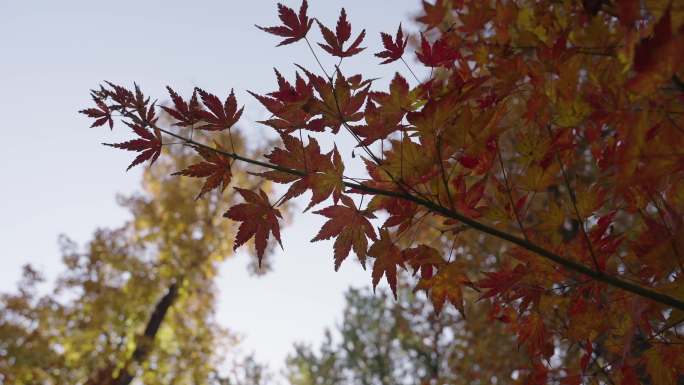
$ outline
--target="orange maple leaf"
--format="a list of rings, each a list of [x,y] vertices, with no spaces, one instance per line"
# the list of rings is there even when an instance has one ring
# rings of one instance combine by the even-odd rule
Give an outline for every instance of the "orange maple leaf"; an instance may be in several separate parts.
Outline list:
[[[423,15],[415,19],[417,22],[427,25],[427,29],[428,31],[433,28],[436,28],[444,19],[447,13],[448,9],[445,0],[436,0],[435,4],[431,4],[424,0],[422,1],[423,11]]]
[[[387,228],[380,231],[381,238],[372,245],[368,251],[369,255],[376,258],[372,270],[372,281],[374,290],[384,274],[395,298],[397,300],[396,286],[397,288],[397,266],[404,268],[404,264],[401,252],[394,244],[391,239]]]
[[[367,253],[367,238],[378,240],[372,225],[367,219],[376,217],[372,214],[363,212],[358,209],[350,197],[343,195],[340,198],[343,205],[336,205],[327,207],[314,213],[322,215],[330,219],[325,223],[316,236],[311,241],[315,241],[329,239],[336,236],[334,247],[335,270],[337,270],[352,248],[365,269],[365,260]]]
[[[424,290],[429,291],[429,297],[434,307],[436,313],[440,313],[446,300],[456,307],[465,319],[462,285],[473,285],[463,271],[462,267],[457,262],[452,262],[439,269],[438,273],[434,276],[430,278],[421,278],[415,288],[417,290]]]

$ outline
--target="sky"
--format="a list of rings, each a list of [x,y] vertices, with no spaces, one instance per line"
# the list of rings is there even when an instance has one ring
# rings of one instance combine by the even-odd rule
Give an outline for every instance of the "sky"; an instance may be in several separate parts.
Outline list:
[[[96,227],[117,227],[129,219],[127,211],[116,204],[114,196],[139,191],[141,168],[125,172],[132,154],[106,148],[99,143],[120,141],[125,130],[111,132],[103,128],[89,128],[90,121],[76,112],[90,105],[88,91],[104,80],[127,85],[140,84],[146,93],[165,99],[164,86],[171,85],[184,95],[196,86],[224,96],[232,87],[246,111],[238,125],[249,139],[260,141],[269,129],[254,122],[267,116],[266,112],[246,91],[251,90],[261,94],[275,90],[274,66],[291,79],[298,63],[309,69],[317,69],[313,58],[303,43],[274,48],[280,39],[256,29],[253,24],[268,26],[278,24],[275,0],[231,1],[120,0],[115,2],[93,1],[0,1],[0,124],[3,144],[0,153],[0,173],[4,181],[0,193],[0,251],[1,255],[0,292],[14,289],[23,264],[32,263],[52,278],[61,268],[57,237],[63,233],[82,244],[88,241]],[[311,214],[302,216],[283,232],[285,249],[274,256],[274,270],[260,279],[247,274],[247,254],[227,260],[217,281],[219,287],[218,322],[244,337],[241,348],[277,371],[296,340],[318,345],[325,327],[334,326],[340,319],[345,288],[370,284],[370,273],[362,270],[359,264],[345,263],[336,274],[333,269],[332,242],[309,243],[323,222]],[[397,70],[410,77],[397,62],[380,67],[373,53],[381,50],[379,31],[394,32],[402,20],[405,30],[415,31],[409,20],[418,9],[418,1],[376,0],[354,1],[312,0],[308,12],[333,27],[342,6],[346,7],[354,34],[366,27],[365,52],[344,61],[343,70],[388,82]],[[352,143],[343,138],[336,144],[341,148]],[[299,7],[299,1],[284,1],[291,7]],[[331,70],[334,61],[324,59],[324,65]],[[320,34],[313,28],[313,38],[320,42]]]

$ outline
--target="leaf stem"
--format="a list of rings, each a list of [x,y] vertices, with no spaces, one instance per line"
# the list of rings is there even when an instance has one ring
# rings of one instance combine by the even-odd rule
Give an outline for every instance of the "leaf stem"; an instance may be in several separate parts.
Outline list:
[[[414,72],[412,70],[403,57],[400,57],[400,59],[404,65],[414,78],[420,86],[421,82]]]

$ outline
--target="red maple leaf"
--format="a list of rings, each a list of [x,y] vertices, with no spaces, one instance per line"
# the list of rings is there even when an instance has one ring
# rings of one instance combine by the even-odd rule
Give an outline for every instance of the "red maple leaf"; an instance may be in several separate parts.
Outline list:
[[[318,43],[318,45],[333,56],[342,57],[347,57],[355,55],[365,49],[365,47],[359,47],[365,35],[365,28],[345,51],[343,48],[343,44],[351,38],[351,25],[347,20],[345,9],[342,8],[336,27],[335,34],[321,23],[317,21],[322,34],[327,44]]]
[[[305,211],[331,196],[336,204],[341,195],[344,187],[342,179],[344,168],[341,158],[336,148],[327,154],[321,154],[319,145],[315,138],[310,137],[307,147],[298,139],[289,135],[281,135],[286,149],[276,148],[266,156],[272,163],[288,168],[306,171],[306,175],[300,176],[276,170],[268,171],[258,174],[277,183],[293,183],[282,198],[283,202],[298,196],[308,189],[312,189],[312,198]]]
[[[363,106],[368,95],[371,82],[370,80],[363,80],[358,76],[350,77],[348,81],[338,69],[335,79],[334,85],[325,79],[300,67],[304,71],[320,98],[313,98],[307,105],[308,111],[313,115],[322,115],[322,117],[311,120],[307,125],[308,129],[321,131],[326,127],[330,127],[333,133],[337,133],[342,125],[347,123],[354,122],[361,120],[364,114],[358,110]]]
[[[537,314],[530,314],[520,319],[516,326],[518,337],[518,341],[521,345],[525,344],[531,356],[542,355],[547,358],[551,356],[553,352],[553,346],[551,342],[549,342],[549,334],[542,318],[542,317]]]
[[[358,125],[353,127],[354,132],[363,139],[358,146],[366,146],[371,144],[378,140],[387,138],[392,133],[401,130],[405,127],[401,122],[407,111],[413,110],[413,100],[410,94],[409,86],[405,79],[397,72],[390,84],[390,92],[388,93],[375,91],[370,93],[364,113],[365,125]]]
[[[442,66],[447,67],[460,57],[458,51],[451,47],[446,40],[444,35],[431,46],[429,42],[421,33],[421,51],[416,53],[416,55],[423,64],[429,67],[437,67]]]
[[[114,102],[123,106],[132,106],[136,98],[132,92],[124,87],[120,86],[108,81],[104,82],[112,88],[110,90],[106,90],[101,85],[101,92],[110,97],[111,97]],[[139,90],[136,84],[136,91],[140,91]]]
[[[313,96],[313,86],[310,82],[306,82],[297,72],[296,77],[295,86],[291,84],[275,69],[279,89],[264,96],[248,91],[254,97],[274,116],[258,123],[267,125],[275,129],[282,134],[288,134],[300,128],[305,128],[315,131],[323,131],[322,127],[319,129],[313,125],[309,125],[308,121],[312,118],[312,114],[306,111],[304,107]]]
[[[218,97],[201,89],[197,88],[197,92],[199,93],[203,103],[210,111],[200,110],[199,114],[202,121],[207,123],[199,126],[195,128],[211,131],[219,131],[230,128],[238,121],[242,114],[244,107],[237,109],[237,102],[232,88],[230,94],[222,105]]]
[[[451,184],[455,187],[456,191],[454,192],[456,197],[456,209],[464,214],[474,218],[478,218],[482,215],[480,202],[484,196],[487,181],[485,177],[468,188],[462,175],[458,177],[452,180]]]
[[[232,177],[231,168],[231,163],[229,158],[217,152],[199,147],[195,149],[202,157],[205,161],[191,165],[180,171],[174,173],[171,175],[180,175],[201,178],[207,178],[199,193],[195,199],[199,199],[205,193],[215,188],[219,188],[222,193],[230,182]]]
[[[172,125],[186,127],[192,126],[198,122],[200,118],[200,112],[201,110],[197,96],[197,90],[194,90],[189,102],[187,104],[174,90],[167,86],[168,91],[174,106],[174,108],[162,106],[160,107],[178,121]]]
[[[90,108],[78,111],[81,113],[86,115],[91,118],[97,118],[90,127],[96,127],[104,125],[107,122],[111,130],[113,127],[113,120],[111,115],[111,111],[107,105],[99,98],[93,95],[93,100],[96,104],[98,108]]]
[[[396,35],[394,42],[389,34],[382,32],[381,37],[385,50],[375,54],[375,56],[381,58],[387,59],[383,61],[379,64],[385,64],[390,63],[397,60],[401,58],[407,45],[408,41],[408,37],[404,38],[401,26],[400,22]]]
[[[127,123],[140,138],[124,142],[112,144],[104,143],[103,144],[108,146],[126,150],[140,152],[140,153],[127,168],[127,171],[133,167],[149,159],[151,165],[158,158],[161,153],[162,143],[161,132],[157,129],[154,130],[154,134],[147,129],[139,125]]]
[[[480,299],[488,298],[500,295],[511,300],[522,297],[516,291],[519,282],[524,276],[524,269],[521,264],[512,269],[507,268],[494,272],[484,272],[485,277],[476,283],[476,286],[482,289],[487,289],[481,294]]]
[[[652,35],[642,40],[636,45],[634,55],[634,62],[633,67],[636,72],[645,72],[656,66],[659,61],[663,60],[661,49],[669,43],[672,37],[671,14],[669,6],[666,11],[660,19],[655,25]]]
[[[279,18],[285,25],[269,27],[263,27],[256,25],[256,27],[264,31],[279,36],[287,38],[277,45],[279,46],[290,44],[295,42],[305,37],[313,23],[313,19],[310,20],[306,14],[307,12],[308,5],[306,0],[304,0],[300,7],[298,15],[290,8],[278,3]]]
[[[397,288],[397,265],[404,268],[402,255],[400,250],[393,243],[387,230],[385,229],[380,231],[381,238],[372,245],[368,251],[368,255],[375,257],[372,273],[372,282],[374,290],[384,274],[395,298],[397,300],[396,286]]]
[[[334,245],[335,270],[337,270],[352,248],[365,268],[365,259],[367,252],[367,237],[376,240],[377,238],[373,227],[367,218],[374,218],[373,214],[363,212],[358,209],[350,197],[342,195],[340,199],[343,205],[336,205],[327,207],[314,213],[330,218],[323,226],[312,242],[336,237]]]
[[[635,46],[633,67],[637,75],[628,82],[627,88],[634,92],[642,92],[663,81],[670,81],[671,77],[679,71],[684,64],[684,25],[680,26],[678,30],[672,31],[671,4],[655,25],[650,36],[642,40]]]
[[[446,264],[439,251],[434,248],[427,245],[422,244],[415,247],[401,251],[404,259],[413,269],[413,275],[419,271],[422,279],[428,279],[433,276],[434,268]]]
[[[445,17],[447,12],[447,8],[444,0],[436,0],[435,4],[431,4],[424,0],[422,1],[423,11],[423,15],[415,19],[419,22],[428,26],[427,31],[438,26],[443,21]]]
[[[267,196],[261,189],[258,194],[252,191],[235,187],[235,190],[245,199],[246,203],[240,203],[230,208],[223,216],[242,223],[239,228],[235,239],[234,250],[241,246],[253,237],[260,267],[264,252],[266,247],[269,234],[273,235],[282,247],[278,218],[283,218],[278,210],[271,205]]]

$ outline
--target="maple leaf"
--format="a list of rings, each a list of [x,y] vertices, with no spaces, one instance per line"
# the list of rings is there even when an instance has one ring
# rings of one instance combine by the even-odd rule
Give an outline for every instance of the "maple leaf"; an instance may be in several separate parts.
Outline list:
[[[344,187],[342,176],[345,169],[337,148],[326,154],[321,154],[320,148],[315,138],[309,137],[309,142],[306,147],[299,139],[289,135],[281,135],[285,148],[274,148],[271,153],[266,156],[272,163],[292,169],[305,170],[307,174],[303,176],[295,175],[281,171],[273,170],[258,174],[277,183],[293,183],[281,199],[283,202],[298,196],[308,189],[312,189],[312,198],[305,211],[331,196],[336,204],[341,195]]]
[[[201,108],[197,96],[197,89],[194,90],[189,102],[187,104],[171,87],[167,86],[167,90],[174,105],[174,108],[163,106],[160,107],[178,121],[174,124],[175,126],[188,127],[192,126],[200,120],[200,114]]]
[[[422,290],[429,291],[429,296],[436,313],[439,314],[447,301],[456,307],[465,319],[465,313],[463,307],[463,285],[473,285],[464,272],[462,266],[456,262],[452,262],[441,267],[435,276],[428,278],[421,278],[414,290]]]
[[[160,131],[156,128],[153,135],[148,129],[136,124],[128,124],[139,137],[140,138],[124,142],[111,144],[109,143],[102,143],[105,145],[116,148],[123,149],[130,151],[135,151],[140,153],[127,168],[127,171],[133,167],[149,159],[152,165],[159,156],[160,156],[162,147],[162,140]]]
[[[357,146],[366,146],[371,144],[378,140],[385,139],[392,133],[404,130],[406,127],[401,122],[408,111],[414,111],[417,98],[417,90],[410,91],[408,83],[399,73],[395,73],[394,77],[390,84],[389,93],[376,91],[369,93],[368,100],[364,111],[365,125],[358,125],[353,127],[354,132],[363,139]]]
[[[336,237],[334,248],[335,270],[338,270],[340,265],[346,258],[353,246],[354,251],[365,269],[365,261],[367,253],[367,238],[377,240],[376,234],[368,218],[375,218],[374,215],[360,211],[349,197],[342,195],[340,199],[343,205],[338,205],[330,206],[314,212],[314,213],[322,215],[329,219],[322,227],[316,236],[311,240],[312,242]]]
[[[322,131],[323,127],[318,127],[314,124],[308,124],[313,115],[307,111],[306,105],[313,97],[313,86],[311,82],[306,82],[297,72],[296,77],[295,85],[290,84],[278,71],[274,69],[279,86],[278,90],[267,94],[267,96],[262,96],[250,91],[248,92],[253,96],[274,116],[264,121],[259,121],[259,123],[270,126],[282,134],[288,134],[300,128],[305,128],[314,131]]]
[[[481,210],[480,203],[484,195],[487,180],[485,178],[475,183],[469,188],[467,188],[463,177],[458,177],[452,181],[452,185],[456,188],[455,194],[457,198],[456,207],[462,213],[471,217],[476,218],[481,216]]]
[[[379,64],[387,64],[397,60],[401,58],[407,45],[408,41],[408,37],[404,38],[401,26],[400,22],[396,35],[394,42],[391,37],[388,33],[381,32],[381,37],[385,50],[375,54],[376,57],[382,58],[386,59]]]
[[[333,133],[337,133],[343,124],[358,121],[363,118],[363,113],[359,111],[366,100],[371,83],[370,81],[362,81],[358,78],[351,82],[344,77],[339,69],[337,70],[334,85],[323,78],[308,71],[304,68],[300,67],[305,73],[321,99],[314,98],[308,105],[308,111],[315,115],[322,115],[322,117],[315,119],[308,123],[307,129],[313,125],[321,130],[326,127],[330,127]],[[363,87],[359,89],[356,87]]]
[[[372,282],[374,290],[384,274],[396,300],[397,298],[397,265],[404,268],[402,255],[401,252],[391,239],[387,229],[380,230],[380,239],[373,244],[368,251],[368,255],[376,258],[375,259],[372,270]]]
[[[422,33],[421,36],[421,51],[416,53],[417,58],[425,65],[429,67],[438,67],[442,66],[447,67],[451,66],[455,60],[459,59],[460,55],[457,50],[451,47],[444,36],[441,37],[431,45]]]
[[[287,45],[295,42],[305,37],[313,23],[313,19],[310,20],[307,15],[307,11],[308,5],[306,0],[303,0],[299,10],[299,14],[296,14],[294,10],[279,3],[278,5],[279,18],[285,25],[269,27],[263,27],[256,25],[256,27],[264,31],[281,37],[285,37],[286,39],[280,42],[277,46]]]
[[[199,113],[200,119],[206,123],[195,128],[211,131],[219,131],[228,129],[236,123],[242,115],[244,107],[237,109],[237,102],[232,88],[223,105],[218,97],[203,90],[198,88],[197,91],[200,95],[203,103],[210,111],[200,110]]]
[[[353,130],[356,135],[362,139],[357,145],[357,147],[368,146],[377,141],[385,139],[391,134],[402,128],[400,124],[401,116],[386,114],[384,110],[380,108],[369,99],[364,110],[365,125],[359,125],[353,126]]]
[[[382,209],[389,215],[382,226],[388,228],[398,226],[397,231],[401,232],[405,230],[413,224],[418,208],[417,204],[399,199],[387,197],[374,196],[369,203],[366,209],[373,212]]]
[[[359,47],[365,36],[365,29],[362,31],[346,50],[343,47],[344,43],[351,38],[351,25],[347,20],[346,10],[342,8],[336,27],[335,34],[333,32],[317,20],[321,32],[327,44],[318,43],[319,46],[332,55],[343,58],[355,55],[365,49],[365,47]]]
[[[106,90],[101,87],[101,91],[108,96],[114,101],[120,105],[125,106],[129,106],[133,105],[136,98],[134,94],[130,91],[124,87],[120,86],[108,81],[104,82],[112,89],[110,90]]]
[[[465,274],[461,265],[455,261],[440,268],[437,274],[429,278],[421,278],[414,290],[424,290],[429,291],[429,296],[436,313],[440,313],[446,300],[456,307],[465,318],[463,300],[462,285],[473,285]]]
[[[435,4],[431,4],[424,0],[422,1],[423,11],[423,15],[415,19],[419,22],[428,26],[427,31],[431,29],[435,28],[441,24],[445,17],[448,10],[445,0],[436,0]]]
[[[302,106],[313,96],[313,85],[304,81],[304,79],[297,72],[296,75],[295,86],[291,85],[275,68],[274,70],[276,75],[279,88],[278,90],[267,94],[270,96],[285,104],[292,105]]]
[[[405,185],[412,186],[429,180],[439,173],[439,166],[435,164],[433,152],[405,136],[402,141],[396,140],[391,140],[391,150],[387,152],[382,169],[385,171],[375,170],[370,171],[372,164],[367,164],[367,168],[373,179],[386,179],[387,171],[396,179],[401,179]]]
[[[205,193],[215,188],[219,188],[222,193],[230,183],[232,177],[231,168],[231,159],[223,155],[218,152],[209,150],[201,147],[196,147],[195,149],[205,161],[193,164],[180,171],[174,173],[171,175],[180,175],[201,178],[207,178],[196,198],[199,199]]]
[[[541,317],[537,314],[532,314],[522,318],[517,325],[518,339],[521,344],[525,344],[530,354],[534,356],[537,355],[542,355],[547,358],[553,353],[553,346],[549,339],[548,331]]]
[[[260,266],[270,233],[274,236],[282,248],[278,218],[283,218],[278,210],[271,205],[267,196],[263,190],[259,190],[259,194],[249,190],[233,187],[242,196],[246,203],[241,203],[233,206],[222,215],[225,217],[237,221],[242,221],[235,239],[234,250],[241,246],[253,237],[258,260]]]
[[[334,204],[341,198],[344,187],[343,180],[344,165],[336,146],[332,152],[332,160],[331,167],[325,169],[321,172],[318,172],[308,176],[312,192],[311,200],[305,209],[306,211],[315,205],[323,201],[332,195]]]
[[[92,97],[98,108],[90,108],[78,111],[83,114],[91,118],[97,118],[90,127],[96,127],[104,125],[107,122],[111,130],[113,127],[113,120],[111,115],[111,111],[107,105],[99,98],[94,95]]]
[[[445,262],[440,253],[435,248],[422,244],[409,249],[402,250],[403,259],[414,269],[414,274],[420,270],[421,278],[428,279],[432,277],[434,268],[444,265]]]
[[[671,5],[666,10],[654,27],[652,35],[639,42],[634,50],[634,60],[633,67],[637,74],[634,78],[630,80],[627,86],[632,92],[639,92],[651,88],[658,82],[670,79],[673,73],[679,70],[684,63],[684,25],[680,26],[679,31],[673,33],[672,28]]]
[[[492,272],[485,272],[485,277],[476,283],[476,286],[483,289],[488,289],[481,294],[480,299],[488,298],[499,295],[505,296],[507,300],[510,300],[522,297],[514,292],[520,280],[524,277],[524,269],[522,265],[518,265],[513,269],[501,269],[500,271]]]

